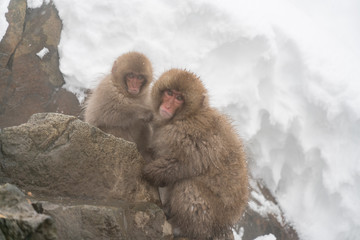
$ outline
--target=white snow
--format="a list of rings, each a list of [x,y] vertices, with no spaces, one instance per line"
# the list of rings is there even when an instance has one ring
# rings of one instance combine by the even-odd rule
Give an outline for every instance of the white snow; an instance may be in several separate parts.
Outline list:
[[[43,49],[39,51],[36,55],[41,59],[48,53],[49,53],[49,49],[45,47]]]
[[[244,234],[244,228],[242,227],[239,229],[239,233],[237,232],[233,229],[232,229],[234,237],[234,240],[242,240],[242,238]]]
[[[303,240],[354,240],[360,237],[360,106],[360,1],[354,0],[341,1],[301,0],[198,0],[160,0],[144,1],[106,0],[102,1],[88,0],[54,0],[64,25],[59,46],[60,67],[66,81],[66,88],[82,96],[82,89],[94,87],[101,78],[108,73],[115,58],[128,51],[137,50],[147,55],[153,63],[155,78],[171,67],[185,68],[195,72],[201,77],[209,91],[212,105],[232,116],[239,132],[245,141],[250,156],[249,163],[253,175],[263,179],[277,198],[288,219],[292,221]],[[5,26],[3,19],[6,6],[3,2],[0,6],[0,26]],[[39,6],[44,1],[28,1],[29,7]]]
[[[254,239],[255,240],[276,240],[276,237],[272,234],[267,234],[269,235],[260,236]]]
[[[284,220],[281,214],[281,211],[279,207],[273,202],[266,199],[259,188],[255,181],[250,179],[250,185],[252,188],[252,190],[250,194],[252,198],[249,202],[249,206],[252,210],[257,212],[262,216],[266,218],[270,215],[273,215],[277,220],[280,224],[284,225]]]

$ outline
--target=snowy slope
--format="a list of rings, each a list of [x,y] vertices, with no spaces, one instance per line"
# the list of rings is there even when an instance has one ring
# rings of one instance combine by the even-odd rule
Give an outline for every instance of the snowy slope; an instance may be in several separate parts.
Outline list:
[[[94,87],[100,79],[109,72],[114,59],[122,53],[135,50],[145,53],[152,60],[156,78],[165,70],[174,67],[185,68],[195,72],[202,78],[210,93],[212,104],[232,116],[239,132],[246,142],[250,158],[249,163],[254,176],[263,178],[280,203],[287,217],[293,222],[302,239],[317,240],[360,239],[360,135],[360,30],[360,2],[355,0],[340,1],[302,0],[248,0],[202,1],[178,0],[174,1],[160,0],[141,1],[107,0],[102,1],[88,0],[54,0],[63,24],[60,46],[60,67],[65,77],[67,88],[82,97],[82,89]],[[0,35],[6,25],[4,16],[6,4],[2,1],[0,7]],[[29,7],[38,7],[42,0],[28,0]]]

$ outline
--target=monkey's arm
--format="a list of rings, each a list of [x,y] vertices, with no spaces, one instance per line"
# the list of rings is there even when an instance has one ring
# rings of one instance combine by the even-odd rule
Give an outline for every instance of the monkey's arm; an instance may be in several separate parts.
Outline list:
[[[193,177],[201,175],[206,169],[202,167],[198,168],[191,164],[185,164],[177,159],[173,158],[169,159],[163,158],[159,158],[144,166],[142,173],[143,173],[144,178],[154,185],[162,187],[173,183],[179,180]]]
[[[107,120],[106,124],[113,126],[127,127],[127,126],[131,125],[134,121],[139,120],[146,122],[150,122],[152,120],[153,116],[152,111],[144,106],[143,106],[139,104],[131,104],[127,105],[122,105],[118,106],[114,111],[110,109],[112,117]]]
[[[87,114],[90,116],[85,120],[90,123],[98,127],[121,127],[125,128],[129,126],[135,122],[140,120],[146,122],[151,122],[153,115],[151,110],[139,104],[126,104],[108,105],[104,104],[95,109],[92,109],[92,114]]]

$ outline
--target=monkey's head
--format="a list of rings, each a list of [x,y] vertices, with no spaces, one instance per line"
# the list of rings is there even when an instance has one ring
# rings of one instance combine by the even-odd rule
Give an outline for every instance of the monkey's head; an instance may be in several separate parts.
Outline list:
[[[131,97],[137,97],[146,94],[146,90],[149,86],[153,78],[152,66],[150,61],[146,56],[140,53],[136,52],[130,52],[119,56],[114,63],[112,69],[112,81],[114,85],[120,92],[126,96]]]
[[[185,70],[175,69],[171,69],[161,75],[159,79],[155,83],[152,89],[151,94],[152,102],[154,110],[162,119],[181,120],[195,114],[203,109],[208,107],[207,92],[200,79],[195,74]]]

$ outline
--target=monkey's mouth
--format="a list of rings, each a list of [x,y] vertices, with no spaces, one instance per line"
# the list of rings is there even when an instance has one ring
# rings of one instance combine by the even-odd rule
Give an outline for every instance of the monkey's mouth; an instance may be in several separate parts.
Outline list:
[[[129,93],[135,95],[137,95],[139,93],[139,89],[137,88],[133,88],[129,87],[128,90]]]
[[[165,119],[170,119],[173,115],[165,110],[164,109],[160,109],[159,112],[160,116]]]

